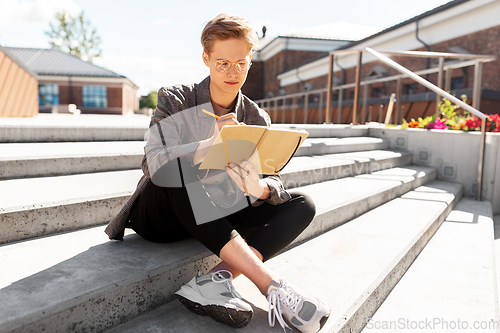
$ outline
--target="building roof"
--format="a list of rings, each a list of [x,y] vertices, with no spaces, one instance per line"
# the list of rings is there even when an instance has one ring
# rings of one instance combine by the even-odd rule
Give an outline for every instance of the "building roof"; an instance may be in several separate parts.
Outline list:
[[[4,47],[7,51],[18,59],[31,70],[39,75],[51,75],[74,76],[101,77],[106,77],[123,78],[124,76],[82,60],[79,58],[55,49],[28,48],[8,47]]]
[[[343,42],[348,43],[359,40],[376,33],[380,31],[380,28],[370,26],[355,24],[347,22],[336,22],[328,24],[306,28],[292,30],[284,34],[273,37],[267,36],[260,40],[256,50],[260,51],[266,48],[273,42],[280,39],[289,39],[289,38],[301,40],[305,42],[313,43],[319,40],[335,42]],[[338,44],[334,44],[332,48],[338,48]]]
[[[380,28],[346,22],[337,22],[301,29],[295,29],[281,36],[286,37],[310,38],[319,39],[329,39],[345,41],[356,41],[365,38],[378,32],[381,30]]]
[[[449,9],[465,2],[469,1],[471,0],[452,0],[442,5],[430,10],[390,27],[383,30],[367,37],[351,43],[339,49],[346,49],[362,43],[366,41],[387,33],[414,22],[416,22],[424,18],[434,15],[438,13]]]
[[[33,71],[28,67],[19,59],[9,51],[9,49],[0,45],[0,51],[2,52],[13,61],[22,68],[33,77],[36,77],[36,73]]]

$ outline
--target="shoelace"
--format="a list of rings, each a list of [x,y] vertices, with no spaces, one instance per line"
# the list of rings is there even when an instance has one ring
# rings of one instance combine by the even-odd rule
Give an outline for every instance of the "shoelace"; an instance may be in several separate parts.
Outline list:
[[[284,320],[281,309],[281,303],[287,307],[294,313],[296,312],[302,298],[294,292],[287,284],[282,281],[282,282],[278,288],[271,291],[267,298],[269,303],[268,318],[269,325],[274,328],[275,320],[276,318],[280,325],[286,333],[286,328],[291,329]]]
[[[238,298],[241,298],[241,296],[235,289],[232,283],[233,278],[231,272],[226,270],[219,270],[212,275],[212,281],[216,283],[220,284],[224,283],[227,288],[229,289],[230,293],[234,295]],[[229,277],[225,277],[221,272],[227,272],[229,275]],[[216,275],[219,280],[215,280]]]

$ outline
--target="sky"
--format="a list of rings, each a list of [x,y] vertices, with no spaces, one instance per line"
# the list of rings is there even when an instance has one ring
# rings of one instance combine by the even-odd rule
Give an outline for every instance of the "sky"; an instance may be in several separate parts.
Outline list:
[[[53,21],[57,12],[64,11],[77,16],[82,10],[85,16],[97,30],[101,40],[102,57],[94,59],[95,64],[126,76],[139,87],[139,94],[143,95],[164,86],[182,83],[187,84],[200,81],[208,75],[208,70],[202,62],[200,38],[205,23],[220,13],[228,13],[244,16],[259,32],[265,24],[269,38],[292,31],[339,22],[346,22],[384,29],[450,1],[448,0],[355,0],[346,1],[332,0],[328,1],[322,0],[275,0],[232,1],[146,0],[137,1],[125,0],[0,0],[0,46],[49,48],[48,37],[43,33],[49,29],[49,22]]]

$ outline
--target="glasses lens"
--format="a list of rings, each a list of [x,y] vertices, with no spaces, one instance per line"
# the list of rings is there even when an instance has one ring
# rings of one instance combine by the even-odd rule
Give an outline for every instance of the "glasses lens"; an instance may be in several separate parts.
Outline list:
[[[219,72],[227,72],[231,64],[227,61],[220,60],[216,62],[216,70]]]
[[[246,71],[248,67],[248,62],[246,61],[241,61],[236,64],[237,71],[240,73],[242,73]]]
[[[224,60],[220,60],[215,62],[215,67],[218,72],[223,72],[221,73],[227,72],[233,63]],[[241,61],[239,62],[234,63],[236,66],[236,71],[239,73],[243,73],[249,69],[251,63],[248,61]]]

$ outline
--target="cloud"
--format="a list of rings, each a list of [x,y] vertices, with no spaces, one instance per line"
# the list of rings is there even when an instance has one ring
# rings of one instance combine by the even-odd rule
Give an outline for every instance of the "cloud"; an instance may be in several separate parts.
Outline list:
[[[139,94],[144,95],[152,91],[157,91],[160,87],[181,84],[186,84],[197,83],[210,74],[207,67],[203,63],[201,59],[197,60],[185,59],[173,59],[157,56],[136,56],[105,53],[103,57],[94,60],[95,64],[124,75],[134,82],[139,88]]]
[[[65,11],[73,15],[78,15],[82,9],[72,0],[33,0],[29,1],[15,0],[0,0],[0,22],[0,27],[5,28],[13,25],[26,27],[27,26],[47,26],[49,22],[53,19],[56,13],[60,11]]]
[[[165,26],[169,24],[169,21],[166,19],[156,19],[152,21],[151,24],[155,26]]]

